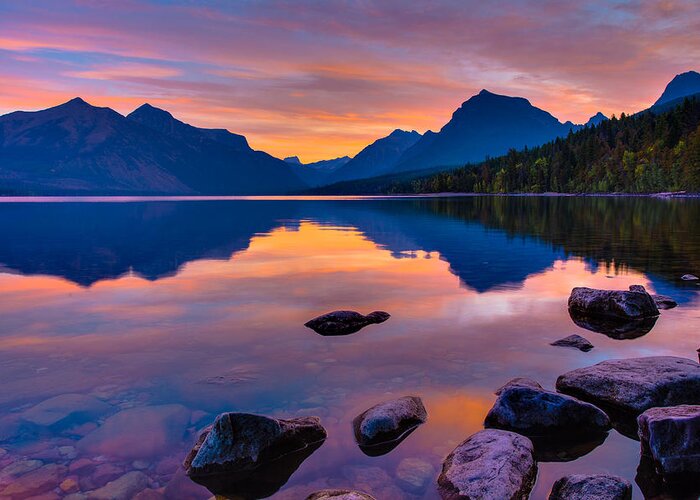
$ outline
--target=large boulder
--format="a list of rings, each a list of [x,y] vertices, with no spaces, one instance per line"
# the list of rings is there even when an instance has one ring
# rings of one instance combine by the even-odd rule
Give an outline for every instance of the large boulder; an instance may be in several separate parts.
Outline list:
[[[556,481],[553,486],[549,496],[549,500],[588,500],[592,499],[601,500],[631,500],[632,496],[632,486],[630,482],[617,476],[606,474],[596,474],[592,475],[576,474],[561,477]]]
[[[398,444],[401,440],[427,420],[427,412],[420,398],[413,396],[406,396],[401,398],[377,404],[357,416],[353,421],[354,434],[357,442],[366,454],[379,455],[390,451],[394,446],[384,446],[393,443]],[[372,453],[376,449],[378,453]]]
[[[533,456],[533,446],[529,439],[516,433],[500,430],[483,430],[471,436],[457,447],[445,460],[438,482],[438,491],[443,499],[455,500],[459,499],[514,500],[527,499],[535,482],[537,471],[537,466]]]
[[[501,392],[485,419],[485,427],[503,429],[534,437],[593,438],[607,432],[611,426],[608,416],[601,410],[593,405],[568,396],[540,388],[511,386]]]
[[[374,497],[362,492],[346,489],[327,489],[315,492],[309,495],[305,500],[375,500]]]
[[[658,406],[672,406],[684,404],[700,404],[700,364],[690,359],[666,356],[635,358],[604,361],[593,366],[577,369],[564,374],[557,379],[556,386],[557,390],[602,407],[621,411],[635,416],[650,408]]]
[[[685,481],[691,478],[697,478],[700,473],[700,405],[682,405],[678,406],[650,408],[640,415],[638,419],[639,435],[643,454],[648,455],[655,465],[658,473],[666,480],[672,482]]]
[[[305,323],[305,326],[324,336],[348,335],[356,332],[368,325],[381,323],[389,319],[390,314],[383,311],[375,311],[367,315],[363,315],[354,311],[339,310],[324,314]]]
[[[573,289],[568,301],[569,309],[578,313],[590,316],[609,317],[630,320],[637,320],[660,315],[659,311],[653,299],[641,285],[631,285],[629,291],[607,290],[601,290],[584,287],[577,287]]]
[[[275,419],[263,416],[241,413],[223,413],[217,417],[214,423],[204,431],[184,462],[186,473],[194,481],[205,486],[214,494],[247,497],[265,497],[273,494],[286,483],[291,475],[323,442],[328,435],[317,417],[304,417],[288,419]]]

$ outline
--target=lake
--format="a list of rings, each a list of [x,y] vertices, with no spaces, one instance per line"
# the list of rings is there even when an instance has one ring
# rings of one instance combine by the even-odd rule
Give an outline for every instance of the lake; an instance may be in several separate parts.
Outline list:
[[[685,273],[700,274],[700,200],[608,197],[452,197],[388,199],[259,199],[98,202],[0,202],[0,495],[18,499],[53,491],[58,494],[95,490],[131,471],[129,488],[157,490],[142,498],[211,498],[211,493],[186,478],[180,464],[202,428],[223,411],[251,412],[281,417],[316,415],[328,431],[328,439],[294,472],[273,498],[298,499],[325,487],[354,487],[384,499],[437,499],[436,480],[443,459],[460,442],[483,427],[483,419],[495,400],[494,391],[512,377],[527,376],[552,389],[558,374],[607,359],[669,354],[696,359],[700,340],[700,285],[679,279]],[[680,305],[663,313],[649,331],[613,337],[577,326],[567,312],[567,297],[575,285],[624,290],[633,283],[673,297]],[[374,403],[405,395],[422,397],[429,420],[389,453],[375,457],[365,455],[354,442],[351,421]],[[566,453],[541,463],[532,499],[545,499],[553,482],[566,473],[611,472],[634,482],[639,459],[639,443],[613,430],[603,442],[576,459]],[[336,309],[389,311],[391,319],[348,336],[324,337],[303,326],[308,319]],[[590,353],[548,344],[576,332],[596,345]],[[644,497],[635,483],[635,499]]]

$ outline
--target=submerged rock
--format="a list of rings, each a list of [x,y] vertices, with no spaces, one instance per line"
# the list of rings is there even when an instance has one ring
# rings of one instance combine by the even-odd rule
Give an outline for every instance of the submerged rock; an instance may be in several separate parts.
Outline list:
[[[604,500],[631,500],[632,494],[632,486],[630,482],[620,477],[607,474],[596,474],[592,475],[575,474],[561,477],[556,481],[553,486],[549,496],[549,500],[587,500],[591,499]]]
[[[390,314],[382,311],[375,311],[367,315],[363,315],[354,311],[347,311],[341,310],[324,314],[309,321],[303,325],[324,336],[346,335],[354,333],[368,325],[381,323],[389,319]]]
[[[423,492],[430,481],[434,478],[435,470],[431,464],[419,458],[405,458],[398,464],[395,475],[398,483],[403,489],[412,493],[419,494]]]
[[[681,279],[685,281],[695,281],[700,280],[700,278],[692,274],[686,274],[682,276]]]
[[[700,364],[689,359],[666,356],[637,358],[604,361],[589,367],[577,369],[562,375],[557,379],[556,386],[558,391],[601,406],[605,409],[609,407],[635,416],[652,407],[700,403]]]
[[[669,296],[661,295],[652,295],[653,300],[659,309],[666,310],[674,308],[678,305],[676,301]]]
[[[174,445],[180,444],[190,421],[191,411],[184,406],[177,404],[148,406],[127,409],[109,417],[102,425],[79,441],[77,446],[79,451],[94,456],[103,455],[116,458],[131,460],[141,458],[149,458],[167,451]]]
[[[315,492],[308,496],[305,500],[375,500],[374,497],[362,492],[345,489],[327,489]]]
[[[668,482],[685,482],[691,479],[696,479],[700,473],[700,405],[679,405],[681,406],[649,408],[638,417],[639,436],[641,443],[642,453],[651,457],[659,474]]]
[[[278,419],[243,413],[223,413],[217,417],[212,426],[204,431],[184,462],[187,475],[196,482],[206,487],[214,494],[221,495],[264,497],[271,495],[284,485],[299,465],[321,445],[327,436],[317,417],[304,417],[288,419]]]
[[[608,417],[603,411],[591,404],[577,400],[573,397],[545,390],[541,388],[511,386],[501,392],[485,419],[484,427],[504,429],[528,436],[548,437],[591,438],[607,433],[611,425]]]
[[[358,416],[352,421],[356,440],[365,453],[372,455],[381,455],[393,449],[404,438],[418,426],[427,420],[427,412],[420,398],[413,396],[407,396],[398,399],[381,403],[370,408]],[[386,452],[383,448],[388,444]]]
[[[608,317],[631,320],[636,320],[660,315],[659,311],[653,299],[641,285],[631,285],[629,291],[607,290],[601,290],[584,287],[577,287],[573,289],[568,301],[568,309],[591,316]]]
[[[46,400],[30,408],[22,413],[22,419],[40,426],[48,426],[80,423],[93,420],[110,411],[112,406],[94,397],[80,394],[63,394]]]
[[[87,493],[87,500],[128,500],[133,499],[135,495],[148,487],[149,483],[148,477],[143,473],[139,471],[133,471],[127,473],[119,478],[109,482],[104,486],[96,490]]]
[[[580,350],[584,352],[587,352],[594,348],[593,344],[583,337],[579,335],[574,334],[558,340],[549,345],[555,346],[572,347]]]
[[[48,464],[24,474],[13,480],[13,482],[0,491],[0,498],[13,499],[25,499],[54,489],[61,483],[67,471],[67,467],[59,464]]]
[[[442,472],[438,479],[438,490],[442,498],[453,500],[461,499],[514,500],[527,499],[536,479],[537,466],[533,456],[533,446],[529,439],[516,433],[500,430],[484,430],[474,434],[462,443],[448,456],[443,464]]]

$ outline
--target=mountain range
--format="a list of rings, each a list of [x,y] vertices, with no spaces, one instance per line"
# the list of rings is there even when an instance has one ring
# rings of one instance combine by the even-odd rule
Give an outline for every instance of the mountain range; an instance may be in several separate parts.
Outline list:
[[[397,130],[367,146],[353,158],[345,157],[303,164],[295,156],[281,160],[263,152],[253,150],[244,136],[221,129],[198,128],[176,119],[167,111],[145,104],[125,117],[110,108],[95,107],[78,98],[48,109],[32,112],[17,111],[0,117],[0,194],[35,195],[87,194],[102,195],[140,195],[151,194],[174,195],[257,195],[301,192],[311,187],[402,172],[454,167],[504,154],[510,150],[537,146],[585,127],[599,124],[607,118],[599,112],[584,125],[561,122],[549,113],[534,106],[524,98],[499,95],[483,90],[462,104],[438,132],[428,131],[422,135],[415,131]],[[649,110],[661,112],[682,102],[685,97],[700,93],[700,74],[691,71],[676,76]]]

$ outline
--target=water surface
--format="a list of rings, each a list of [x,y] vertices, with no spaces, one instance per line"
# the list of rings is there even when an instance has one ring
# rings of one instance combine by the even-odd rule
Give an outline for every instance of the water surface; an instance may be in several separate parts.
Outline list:
[[[550,389],[560,373],[611,358],[657,355],[695,357],[700,341],[700,286],[679,280],[682,273],[700,274],[700,200],[662,200],[642,198],[470,197],[465,198],[332,200],[159,200],[120,202],[0,203],[0,448],[0,494],[21,498],[50,491],[90,491],[133,470],[164,498],[209,498],[211,494],[185,477],[179,465],[198,434],[221,411],[242,411],[280,416],[317,415],[328,431],[329,439],[299,467],[275,498],[299,498],[324,487],[355,487],[381,498],[437,498],[435,482],[442,460],[455,446],[480,428],[495,398],[493,391],[512,377],[529,376]],[[625,288],[633,283],[675,297],[680,307],[664,312],[648,334],[622,341],[575,326],[565,304],[572,287]],[[406,394],[422,397],[430,419],[389,454],[369,458],[353,443],[351,419],[373,404]],[[541,463],[533,498],[546,498],[552,483],[566,473],[610,472],[634,481],[639,458],[639,443],[612,431],[603,444],[574,461]],[[333,309],[386,310],[392,319],[345,337],[321,337],[302,325],[308,319]],[[574,332],[583,335],[596,346],[588,353],[548,345]],[[45,410],[60,395],[58,408]]]

